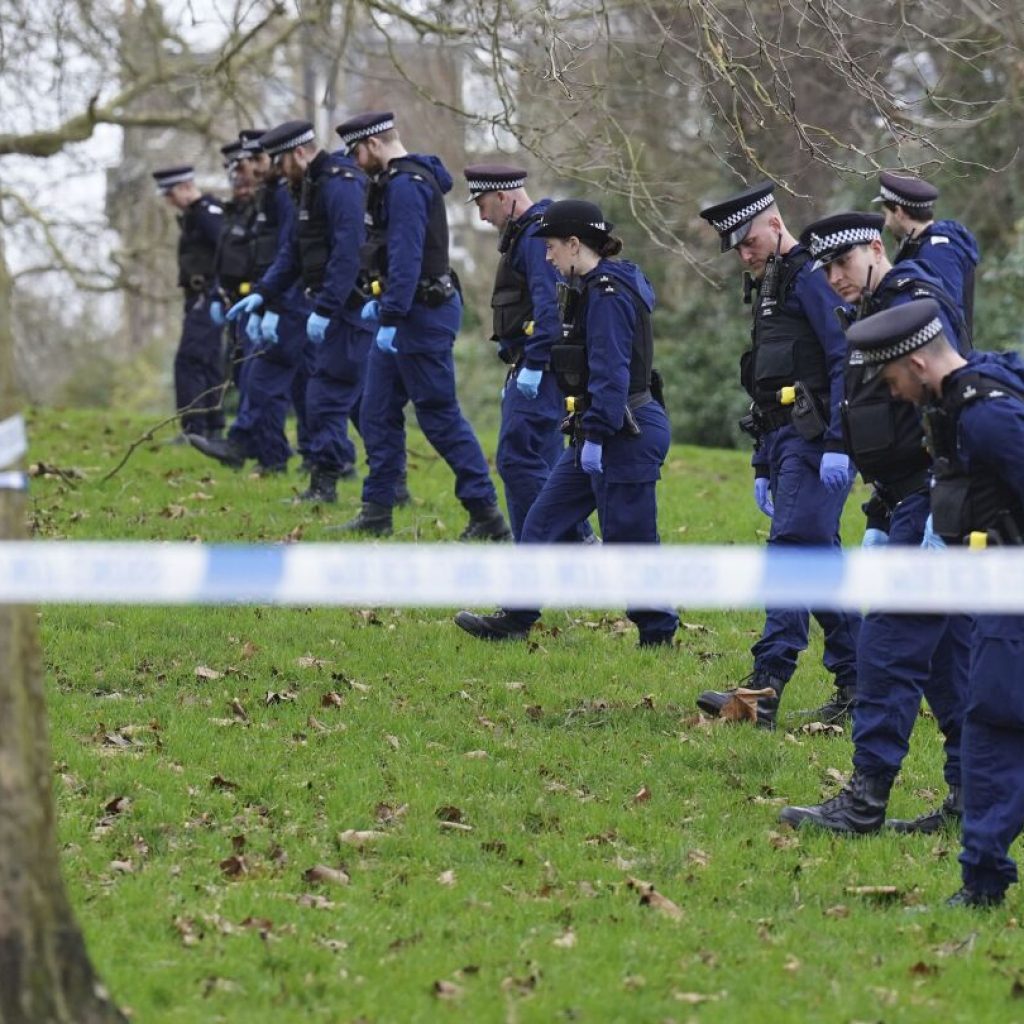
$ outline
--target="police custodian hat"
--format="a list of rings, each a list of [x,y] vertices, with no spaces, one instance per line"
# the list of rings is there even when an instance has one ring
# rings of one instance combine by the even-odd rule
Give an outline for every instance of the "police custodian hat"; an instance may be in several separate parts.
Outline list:
[[[900,358],[926,345],[944,330],[939,316],[940,306],[936,300],[927,297],[895,306],[855,322],[846,333],[848,344],[855,352],[859,352],[865,365],[879,366]]]
[[[223,159],[223,166],[230,169],[238,160],[242,154],[242,145],[241,140],[237,139],[231,141],[220,147],[220,151]]]
[[[277,157],[296,148],[301,145],[306,145],[315,141],[315,131],[312,122],[301,120],[292,120],[278,125],[260,136],[260,144],[263,150],[271,157]]]
[[[180,165],[153,171],[152,175],[160,192],[165,195],[174,185],[194,181],[194,168],[190,165]]]
[[[470,193],[469,202],[473,202],[477,197],[490,192],[503,191],[513,191],[523,187],[528,176],[527,171],[517,166],[501,164],[477,164],[464,167],[464,173]]]
[[[855,246],[881,240],[885,217],[879,214],[856,212],[847,212],[828,216],[808,225],[800,235],[800,241],[809,251],[814,260],[813,269],[817,269],[843,255]]]
[[[348,119],[337,126],[335,130],[342,142],[350,152],[358,142],[393,129],[397,126],[394,113],[390,111],[364,113]]]
[[[748,234],[753,220],[757,215],[774,204],[774,183],[766,180],[724,200],[706,207],[700,211],[700,216],[714,227],[721,237],[721,253],[726,252],[738,245]]]
[[[935,186],[915,176],[888,171],[882,171],[879,176],[880,192],[873,202],[885,202],[897,204],[910,209],[924,209],[933,206],[940,192]]]
[[[586,244],[599,245],[607,240],[614,225],[606,221],[600,208],[595,204],[585,200],[567,199],[552,203],[544,212],[535,232],[535,236],[564,239],[575,236]]]
[[[250,157],[258,154],[264,152],[261,140],[264,135],[267,134],[267,130],[262,128],[251,128],[247,129],[242,129],[239,134],[239,141],[241,145],[243,156]]]

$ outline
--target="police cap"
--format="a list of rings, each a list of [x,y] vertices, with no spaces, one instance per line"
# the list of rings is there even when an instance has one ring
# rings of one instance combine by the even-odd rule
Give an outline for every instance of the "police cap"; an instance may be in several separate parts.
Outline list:
[[[873,202],[885,202],[897,204],[912,210],[918,210],[931,207],[938,197],[939,191],[935,186],[913,175],[888,171],[884,171],[879,174],[880,192]]]
[[[721,238],[721,252],[726,252],[733,248],[746,238],[753,220],[757,215],[774,204],[774,182],[765,180],[725,200],[706,207],[700,211],[700,216],[713,226]]]
[[[248,129],[242,129],[239,134],[239,139],[242,150],[242,156],[251,157],[264,152],[261,140],[268,130],[262,128],[250,128]]]
[[[809,251],[814,260],[813,269],[817,269],[843,255],[855,246],[880,240],[885,218],[879,214],[859,212],[844,212],[823,218],[808,225],[800,235],[800,241]]]
[[[306,145],[315,141],[315,131],[312,122],[301,120],[294,120],[280,124],[261,135],[260,144],[263,150],[271,157],[277,157],[296,148],[301,145]]]
[[[389,111],[364,113],[348,119],[337,126],[335,130],[350,153],[357,143],[372,136],[379,135],[396,127],[395,114]]]
[[[153,171],[152,175],[161,194],[165,194],[176,185],[194,180],[194,168],[190,165],[180,165]]]
[[[464,167],[464,173],[470,193],[469,202],[473,202],[476,198],[489,192],[502,191],[512,191],[523,187],[528,176],[527,170],[513,165],[497,164],[477,164]]]
[[[564,239],[575,236],[585,243],[597,247],[607,240],[614,225],[606,221],[600,208],[595,204],[584,200],[568,199],[552,203],[545,211],[534,233],[540,237]]]
[[[233,140],[219,148],[223,158],[223,167],[230,168],[236,163],[242,154],[242,144],[240,140]]]
[[[940,334],[943,329],[939,318],[940,306],[933,298],[925,298],[894,306],[856,322],[846,332],[847,342],[852,349],[861,354],[863,363],[869,366],[880,366],[900,358],[924,346]]]

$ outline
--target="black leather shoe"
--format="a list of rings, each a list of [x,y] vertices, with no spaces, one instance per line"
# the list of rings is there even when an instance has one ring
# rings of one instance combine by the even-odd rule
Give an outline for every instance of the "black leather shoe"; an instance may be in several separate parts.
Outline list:
[[[784,807],[780,813],[780,821],[794,827],[807,823],[834,832],[844,834],[866,834],[880,831],[885,821],[885,813],[892,782],[884,778],[863,776],[855,772],[848,784],[835,796],[818,805]]]
[[[412,500],[410,492],[408,488],[407,478],[404,474],[399,480],[395,489],[395,507],[406,507],[410,505]]]
[[[827,724],[843,724],[848,720],[854,706],[856,697],[856,685],[845,685],[837,684],[836,689],[831,698],[818,708],[805,710],[799,713],[802,717]]]
[[[964,908],[975,909],[996,907],[1003,903],[1005,896],[1004,892],[978,890],[965,886],[946,900],[946,906],[952,908]]]
[[[337,486],[338,475],[337,471],[314,467],[311,473],[310,483],[307,489],[296,496],[297,501],[307,503],[337,503]]]
[[[465,610],[460,612],[453,618],[456,625],[477,638],[491,641],[522,640],[528,636],[530,626],[524,627],[509,616],[506,612],[501,610],[491,615],[479,615]]]
[[[512,542],[512,533],[504,517],[497,506],[490,506],[478,511],[471,512],[469,523],[460,535],[459,541],[483,540],[505,542]]]
[[[963,812],[962,790],[960,786],[950,786],[949,793],[940,806],[913,819],[890,819],[886,821],[886,827],[900,833],[911,833],[932,834],[944,829],[954,827],[959,828]]]
[[[241,450],[228,439],[208,437],[200,434],[187,434],[187,440],[197,450],[209,457],[213,458],[232,469],[241,469],[245,462],[245,457]]]
[[[368,534],[375,536],[386,536],[391,534],[393,529],[392,511],[389,507],[368,502],[364,502],[357,516],[336,528],[347,532]]]
[[[742,687],[737,687],[724,691],[704,691],[697,697],[696,704],[703,713],[713,717],[720,717],[723,707],[736,696],[738,689],[760,689],[771,688],[778,695],[774,697],[761,697],[757,699],[756,722],[758,727],[771,729],[775,728],[779,702],[779,697],[785,684],[784,681],[763,671],[756,671],[743,681]]]

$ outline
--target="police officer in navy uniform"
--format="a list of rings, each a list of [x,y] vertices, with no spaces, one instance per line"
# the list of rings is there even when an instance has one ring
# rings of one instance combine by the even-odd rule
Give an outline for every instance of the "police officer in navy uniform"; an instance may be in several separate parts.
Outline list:
[[[159,192],[177,212],[180,231],[178,250],[178,283],[184,294],[184,318],[181,336],[174,363],[175,397],[183,433],[212,437],[221,435],[225,423],[222,409],[223,387],[223,358],[221,346],[221,328],[209,318],[208,298],[214,275],[214,259],[223,224],[223,207],[215,197],[201,193],[194,179],[194,168],[188,164],[153,171]]]
[[[359,398],[372,334],[359,315],[362,299],[357,287],[364,233],[366,177],[348,156],[328,153],[317,144],[311,122],[289,120],[261,137],[261,144],[300,195],[294,227],[250,295],[234,306],[228,316],[262,310],[261,335],[267,344],[279,345],[282,310],[292,310],[305,318],[305,333],[316,354],[307,389],[306,413],[310,436],[309,457],[313,464],[309,487],[298,496],[301,501],[336,502],[338,478],[355,476],[355,448],[347,433],[348,421]],[[295,287],[302,287],[309,304],[297,306]]]
[[[559,337],[561,324],[555,290],[556,273],[547,260],[545,241],[535,231],[552,200],[545,198],[534,203],[526,189],[527,171],[517,166],[501,164],[475,164],[463,169],[472,202],[476,205],[481,220],[494,226],[500,233],[499,249],[500,257],[492,292],[493,336],[500,357],[510,368],[502,393],[501,422],[495,463],[504,484],[511,531],[518,542],[527,513],[566,445],[560,426],[564,416],[564,397],[549,367],[551,346]],[[587,524],[582,531],[574,527],[571,539],[594,537]]]
[[[974,352],[964,358],[945,336],[938,304],[927,298],[882,312],[855,324],[848,333],[850,344],[860,351],[865,365],[876,367],[895,398],[922,405],[935,463],[935,482],[931,496],[934,532],[948,545],[969,543],[973,548],[1024,543],[1024,362],[1018,354]],[[971,663],[962,740],[963,832],[961,857],[962,887],[949,901],[952,906],[982,907],[1002,903],[1007,887],[1017,880],[1017,868],[1008,851],[1024,824],[1024,615],[978,614],[974,620]]]
[[[772,521],[768,545],[840,548],[839,520],[855,472],[844,449],[839,408],[843,399],[844,335],[835,316],[836,297],[821,272],[812,268],[810,254],[787,229],[775,201],[773,183],[766,181],[700,211],[720,235],[722,253],[734,249],[747,271],[745,299],[754,294],[752,346],[741,362],[741,381],[753,401],[750,415],[742,425],[755,436],[754,493],[756,504]],[[773,695],[757,698],[757,724],[771,729],[775,725],[780,695],[795,670],[798,653],[807,647],[809,613],[802,609],[768,609],[762,637],[752,646],[754,662],[749,688],[773,690]],[[830,722],[844,718],[855,699],[857,617],[846,612],[813,612],[825,633],[824,665],[836,678],[836,695],[813,715]],[[696,700],[706,714],[719,715],[736,691],[705,691]]]
[[[948,824],[958,825],[962,809],[960,744],[969,661],[971,620],[965,615],[870,613],[862,620],[857,649],[857,702],[853,714],[854,774],[837,795],[819,805],[784,807],[780,819],[793,826],[806,822],[834,832],[851,834],[880,831],[884,824],[903,832],[933,832]],[[892,398],[875,365],[864,363],[860,349],[853,349],[848,360],[843,416],[848,451],[866,482],[873,484],[874,494],[864,508],[869,518],[863,546],[922,545],[929,510],[930,466],[919,415],[913,405]],[[807,226],[800,237],[848,307],[847,314],[866,316],[928,297],[939,301],[944,334],[955,345],[968,347],[960,307],[926,265],[908,259],[891,266],[882,243],[883,216],[853,211],[824,218]],[[923,693],[944,736],[946,757],[944,774],[950,792],[940,807],[913,819],[884,821],[890,791],[908,748]]]
[[[306,344],[305,324],[309,309],[298,282],[283,292],[274,310],[233,321],[248,342],[239,380],[240,399],[238,414],[225,440],[193,438],[192,445],[231,468],[240,468],[248,458],[255,459],[262,473],[283,472],[292,453],[285,431],[286,419],[292,395],[292,383]],[[295,206],[279,168],[274,166],[259,141],[266,131],[246,128],[240,135],[244,161],[258,186],[254,199],[255,210],[250,281],[258,280],[266,273],[281,248],[288,243],[295,224]],[[250,293],[251,285],[248,280],[240,287],[244,296]]]
[[[547,241],[547,257],[569,285],[560,342],[552,347],[550,365],[564,392],[572,398],[571,446],[563,452],[526,516],[521,539],[524,544],[558,542],[596,509],[604,543],[658,543],[656,485],[670,442],[669,418],[654,392],[652,312],[655,300],[652,286],[636,263],[613,259],[622,249],[598,205],[582,200],[564,200],[550,204],[535,232]],[[454,621],[472,636],[495,641],[524,639],[540,614],[538,609],[503,609],[490,616],[461,611]],[[640,646],[670,645],[679,622],[675,609],[629,609],[626,614],[638,626]]]
[[[879,176],[880,190],[874,201],[883,205],[885,212],[885,226],[900,244],[893,263],[909,259],[925,264],[942,280],[945,289],[960,305],[969,332],[973,332],[974,287],[976,270],[980,257],[977,241],[971,232],[961,223],[950,219],[935,221],[934,208],[940,191],[932,184],[905,172],[882,171]]]
[[[343,529],[383,536],[392,533],[392,513],[405,464],[404,406],[411,401],[423,433],[456,475],[455,492],[471,518],[460,539],[511,540],[511,534],[497,504],[497,497],[482,449],[457,402],[452,347],[461,322],[462,300],[449,260],[447,215],[443,196],[452,188],[452,178],[436,155],[409,154],[400,140],[392,112],[371,112],[347,120],[335,129],[359,167],[376,178],[368,206],[369,244],[363,260],[366,300],[362,310],[363,321],[377,332],[370,354],[359,419],[370,470],[363,487],[361,511]]]

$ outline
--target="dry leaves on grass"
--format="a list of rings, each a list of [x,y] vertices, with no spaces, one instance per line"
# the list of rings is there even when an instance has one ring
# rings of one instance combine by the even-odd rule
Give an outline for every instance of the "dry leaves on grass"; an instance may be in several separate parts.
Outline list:
[[[198,665],[194,670],[194,674],[196,678],[213,681],[222,678],[222,673],[204,665]]]
[[[351,880],[348,873],[340,868],[333,868],[322,864],[318,864],[306,870],[303,874],[303,880],[310,884],[324,884],[344,886],[349,885]]]
[[[365,830],[347,829],[338,834],[338,840],[339,844],[348,845],[361,846],[381,839],[387,837],[388,833],[376,830]]]
[[[447,887],[454,887],[457,881],[456,872],[452,869],[448,869],[438,874],[436,881],[441,885]]]
[[[445,980],[434,981],[433,992],[438,999],[447,1000],[457,999],[462,995],[463,989],[452,982]]]
[[[626,883],[628,888],[640,893],[640,905],[650,907],[664,914],[674,920],[680,920],[684,916],[681,908],[667,897],[657,891],[653,883],[629,877]]]
[[[757,719],[757,700],[762,697],[776,697],[777,695],[773,689],[769,688],[752,689],[739,686],[722,707],[719,717],[725,721],[738,722],[750,721],[756,723]]]
[[[562,934],[553,940],[552,945],[558,948],[567,949],[574,948],[577,944],[577,938],[576,934],[571,927],[565,930]]]

